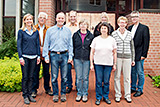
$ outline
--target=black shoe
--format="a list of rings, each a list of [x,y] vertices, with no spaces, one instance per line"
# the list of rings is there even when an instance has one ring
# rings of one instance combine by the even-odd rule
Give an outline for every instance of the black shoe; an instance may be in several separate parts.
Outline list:
[[[27,98],[30,100],[28,101],[32,102],[36,102],[36,100],[31,96]]]
[[[66,93],[70,93],[72,90],[72,88],[67,88]]]
[[[131,88],[131,93],[137,92],[137,90],[132,90]]]
[[[50,90],[46,91],[45,92],[45,93],[51,96],[53,96],[53,92]]]
[[[96,99],[96,100],[95,104],[98,105],[100,105],[100,100]]]
[[[132,96],[137,97],[138,97],[142,95],[144,93],[142,92],[138,91]]]
[[[26,104],[30,104],[30,102],[27,96],[25,99],[24,97],[24,103]]]
[[[111,101],[108,99],[104,99],[106,98],[102,99],[108,104],[111,104]]]

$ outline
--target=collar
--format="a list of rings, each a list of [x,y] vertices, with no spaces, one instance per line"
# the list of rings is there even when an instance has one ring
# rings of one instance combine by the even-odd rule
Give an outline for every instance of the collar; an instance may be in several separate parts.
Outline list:
[[[42,28],[38,22],[38,27],[44,29],[45,27],[45,25],[42,26]]]
[[[69,24],[69,27],[74,26],[78,26],[78,24],[76,22],[73,26],[70,22]]]
[[[59,29],[63,29],[64,28],[64,24],[61,28],[59,27],[57,25],[56,23],[56,28]]]

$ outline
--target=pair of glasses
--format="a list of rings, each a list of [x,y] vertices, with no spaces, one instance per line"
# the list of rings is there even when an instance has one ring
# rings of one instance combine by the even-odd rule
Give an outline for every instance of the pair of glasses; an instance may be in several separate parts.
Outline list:
[[[131,18],[138,18],[140,16],[131,16]]]

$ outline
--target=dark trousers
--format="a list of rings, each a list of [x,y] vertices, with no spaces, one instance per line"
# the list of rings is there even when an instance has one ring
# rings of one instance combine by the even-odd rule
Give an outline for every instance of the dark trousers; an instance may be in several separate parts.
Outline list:
[[[21,95],[25,98],[29,96],[31,96],[32,90],[33,77],[33,73],[35,70],[36,65],[37,61],[37,58],[33,59],[23,58],[25,62],[24,66],[21,65],[22,73],[22,89],[23,95]]]
[[[34,76],[33,77],[32,92],[36,92],[37,94],[37,90],[39,87],[39,75],[41,64],[42,63],[43,68],[43,72],[44,84],[44,89],[47,91],[51,90],[50,89],[49,83],[50,81],[49,67],[49,63],[47,63],[43,60],[41,60],[41,61],[36,67],[36,68],[33,74]]]

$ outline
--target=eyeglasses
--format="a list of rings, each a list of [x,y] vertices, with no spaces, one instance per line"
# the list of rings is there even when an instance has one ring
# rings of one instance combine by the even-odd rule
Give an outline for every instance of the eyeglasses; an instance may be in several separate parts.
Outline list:
[[[138,18],[140,16],[131,16],[131,18]]]

